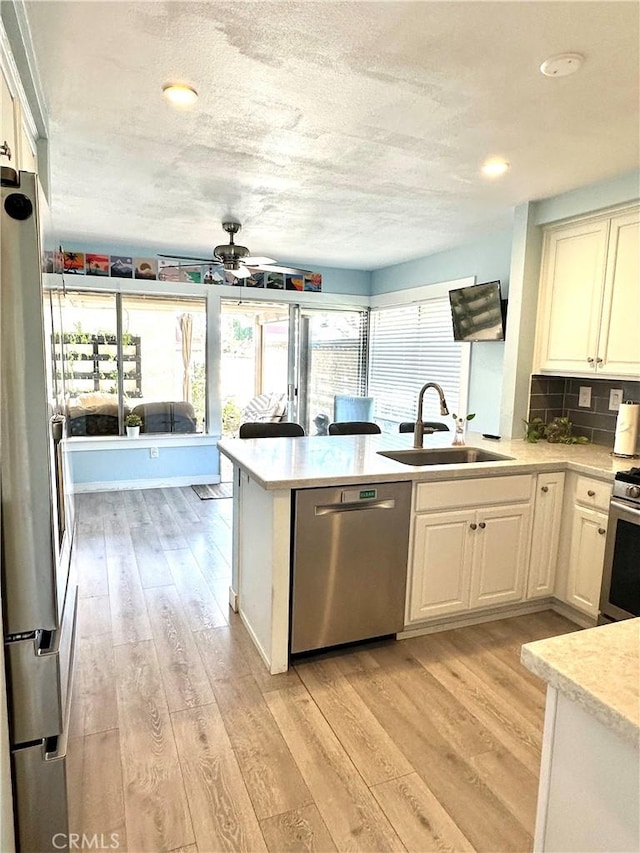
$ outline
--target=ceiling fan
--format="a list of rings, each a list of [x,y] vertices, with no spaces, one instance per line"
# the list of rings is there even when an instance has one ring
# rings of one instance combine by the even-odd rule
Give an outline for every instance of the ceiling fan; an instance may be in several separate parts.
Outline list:
[[[239,245],[234,242],[234,235],[241,229],[241,224],[234,221],[222,221],[222,228],[229,236],[229,243],[217,245],[214,249],[212,258],[205,258],[158,254],[160,257],[200,264],[219,265],[236,278],[249,278],[252,274],[252,270],[268,271],[292,274],[303,273],[310,273],[311,271],[304,269],[280,266],[272,258],[260,256],[252,256],[247,247]]]

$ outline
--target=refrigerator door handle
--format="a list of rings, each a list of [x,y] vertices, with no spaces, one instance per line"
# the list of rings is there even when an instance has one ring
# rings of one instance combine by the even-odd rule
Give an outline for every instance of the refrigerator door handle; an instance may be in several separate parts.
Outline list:
[[[38,629],[34,641],[34,647],[35,655],[39,657],[53,655],[57,655],[59,651],[60,637],[60,630],[52,631]]]

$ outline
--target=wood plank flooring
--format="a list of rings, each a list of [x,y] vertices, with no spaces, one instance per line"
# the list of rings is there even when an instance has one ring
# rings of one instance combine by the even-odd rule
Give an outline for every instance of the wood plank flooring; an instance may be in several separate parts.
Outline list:
[[[118,850],[199,853],[271,851],[481,851],[507,853],[531,850],[543,723],[544,685],[519,664],[520,645],[525,642],[578,629],[551,611],[401,641],[368,644],[302,659],[286,674],[270,677],[239,618],[227,608],[227,590],[230,578],[231,500],[200,501],[191,488],[177,488],[78,495],[78,530],[74,556],[80,581],[77,663],[68,754],[70,831],[118,839]]]

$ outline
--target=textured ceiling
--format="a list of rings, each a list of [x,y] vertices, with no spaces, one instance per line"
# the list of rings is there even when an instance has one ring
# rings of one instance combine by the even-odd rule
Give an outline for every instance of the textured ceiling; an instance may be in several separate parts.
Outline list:
[[[203,252],[226,240],[219,223],[229,214],[244,223],[239,240],[255,254],[268,254],[278,260],[371,269],[429,254],[510,225],[514,205],[528,199],[542,198],[639,167],[639,4],[635,2],[267,2],[155,2],[30,2],[26,4],[50,115],[53,210],[63,234],[117,244],[135,244]],[[567,51],[581,52],[587,59],[580,73],[564,79],[543,78],[537,68],[549,55]],[[177,112],[161,98],[161,86],[170,79],[192,83],[202,95],[193,110]],[[505,156],[513,166],[505,178],[488,182],[478,168],[491,155]]]

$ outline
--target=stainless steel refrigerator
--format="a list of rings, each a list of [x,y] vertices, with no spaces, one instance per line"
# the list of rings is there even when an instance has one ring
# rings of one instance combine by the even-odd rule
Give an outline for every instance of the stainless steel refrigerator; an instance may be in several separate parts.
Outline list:
[[[2,169],[0,320],[0,362],[1,566],[5,657],[13,797],[17,844],[20,851],[50,851],[64,846],[68,830],[65,761],[70,705],[77,597],[77,587],[69,571],[73,523],[72,508],[64,489],[65,465],[63,446],[62,392],[56,372],[61,365],[54,350],[63,338],[57,333],[56,289],[43,289],[42,262],[47,241],[45,226],[47,218],[36,175]]]

